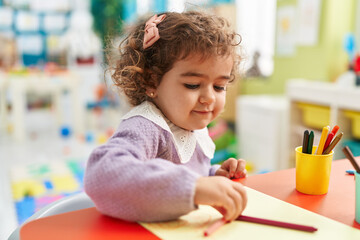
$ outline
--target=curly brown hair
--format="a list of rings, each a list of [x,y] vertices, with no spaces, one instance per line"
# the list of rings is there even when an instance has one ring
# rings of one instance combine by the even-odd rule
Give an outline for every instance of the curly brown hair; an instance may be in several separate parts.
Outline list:
[[[122,41],[116,51],[118,56],[116,58],[112,55],[108,55],[109,68],[113,82],[127,97],[131,105],[136,106],[147,100],[146,89],[151,88],[156,88],[160,82],[164,74],[170,70],[176,61],[185,59],[194,54],[198,54],[204,59],[213,56],[219,56],[232,55],[234,60],[234,66],[232,70],[232,81],[235,77],[235,72],[241,59],[239,52],[235,48],[240,45],[241,39],[240,35],[233,31],[230,27],[230,25],[224,18],[197,11],[189,11],[184,13],[166,12],[158,15],[166,14],[165,19],[157,25],[159,31],[160,39],[148,48],[143,49],[144,29],[146,20],[142,19]]]

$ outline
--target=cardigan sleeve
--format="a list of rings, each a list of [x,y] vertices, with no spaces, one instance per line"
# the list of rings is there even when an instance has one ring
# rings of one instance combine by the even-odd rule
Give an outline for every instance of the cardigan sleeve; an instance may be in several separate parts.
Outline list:
[[[221,166],[222,165],[217,164],[213,164],[215,165],[212,165],[209,172],[209,176],[214,176],[216,172]]]
[[[111,139],[105,144],[95,149],[90,156],[87,165],[84,180],[84,187],[86,192],[94,202],[98,210],[104,214],[130,221],[163,221],[177,218],[197,208],[194,203],[195,185],[196,181],[201,175],[182,165],[175,164],[171,161],[159,158],[154,158],[162,145],[170,144],[164,138],[163,130],[150,121],[139,117],[134,117],[122,122],[119,128]]]

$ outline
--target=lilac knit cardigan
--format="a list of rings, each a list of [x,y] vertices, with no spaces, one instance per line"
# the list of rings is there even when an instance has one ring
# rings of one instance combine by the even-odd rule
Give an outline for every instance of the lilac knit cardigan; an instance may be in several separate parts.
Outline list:
[[[87,165],[84,180],[85,190],[95,204],[98,210],[104,214],[129,221],[140,221],[149,222],[175,219],[197,208],[194,203],[195,183],[200,176],[212,176],[220,165],[210,166],[210,159],[206,157],[198,144],[189,162],[182,164],[177,153],[171,134],[146,118],[140,116],[136,116],[122,121],[117,130],[107,143],[95,149],[90,156]]]

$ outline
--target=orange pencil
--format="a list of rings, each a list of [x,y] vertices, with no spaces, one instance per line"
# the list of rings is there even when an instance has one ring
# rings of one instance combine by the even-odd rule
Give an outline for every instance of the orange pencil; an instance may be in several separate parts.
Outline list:
[[[339,126],[337,125],[335,125],[332,130],[331,132],[334,133],[335,136],[338,130],[339,130]]]
[[[330,144],[332,140],[336,134],[339,129],[339,126],[337,125],[335,125],[332,130],[329,134],[327,138],[324,146],[324,150],[327,149],[327,148]]]

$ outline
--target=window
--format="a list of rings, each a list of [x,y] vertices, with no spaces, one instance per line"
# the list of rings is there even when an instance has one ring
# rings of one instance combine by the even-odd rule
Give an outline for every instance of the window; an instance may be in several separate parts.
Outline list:
[[[241,34],[243,47],[247,58],[244,64],[245,71],[253,67],[258,54],[258,66],[262,76],[269,76],[272,74],[274,66],[273,60],[275,44],[276,7],[276,0],[236,0],[237,16],[237,24],[238,32]]]

